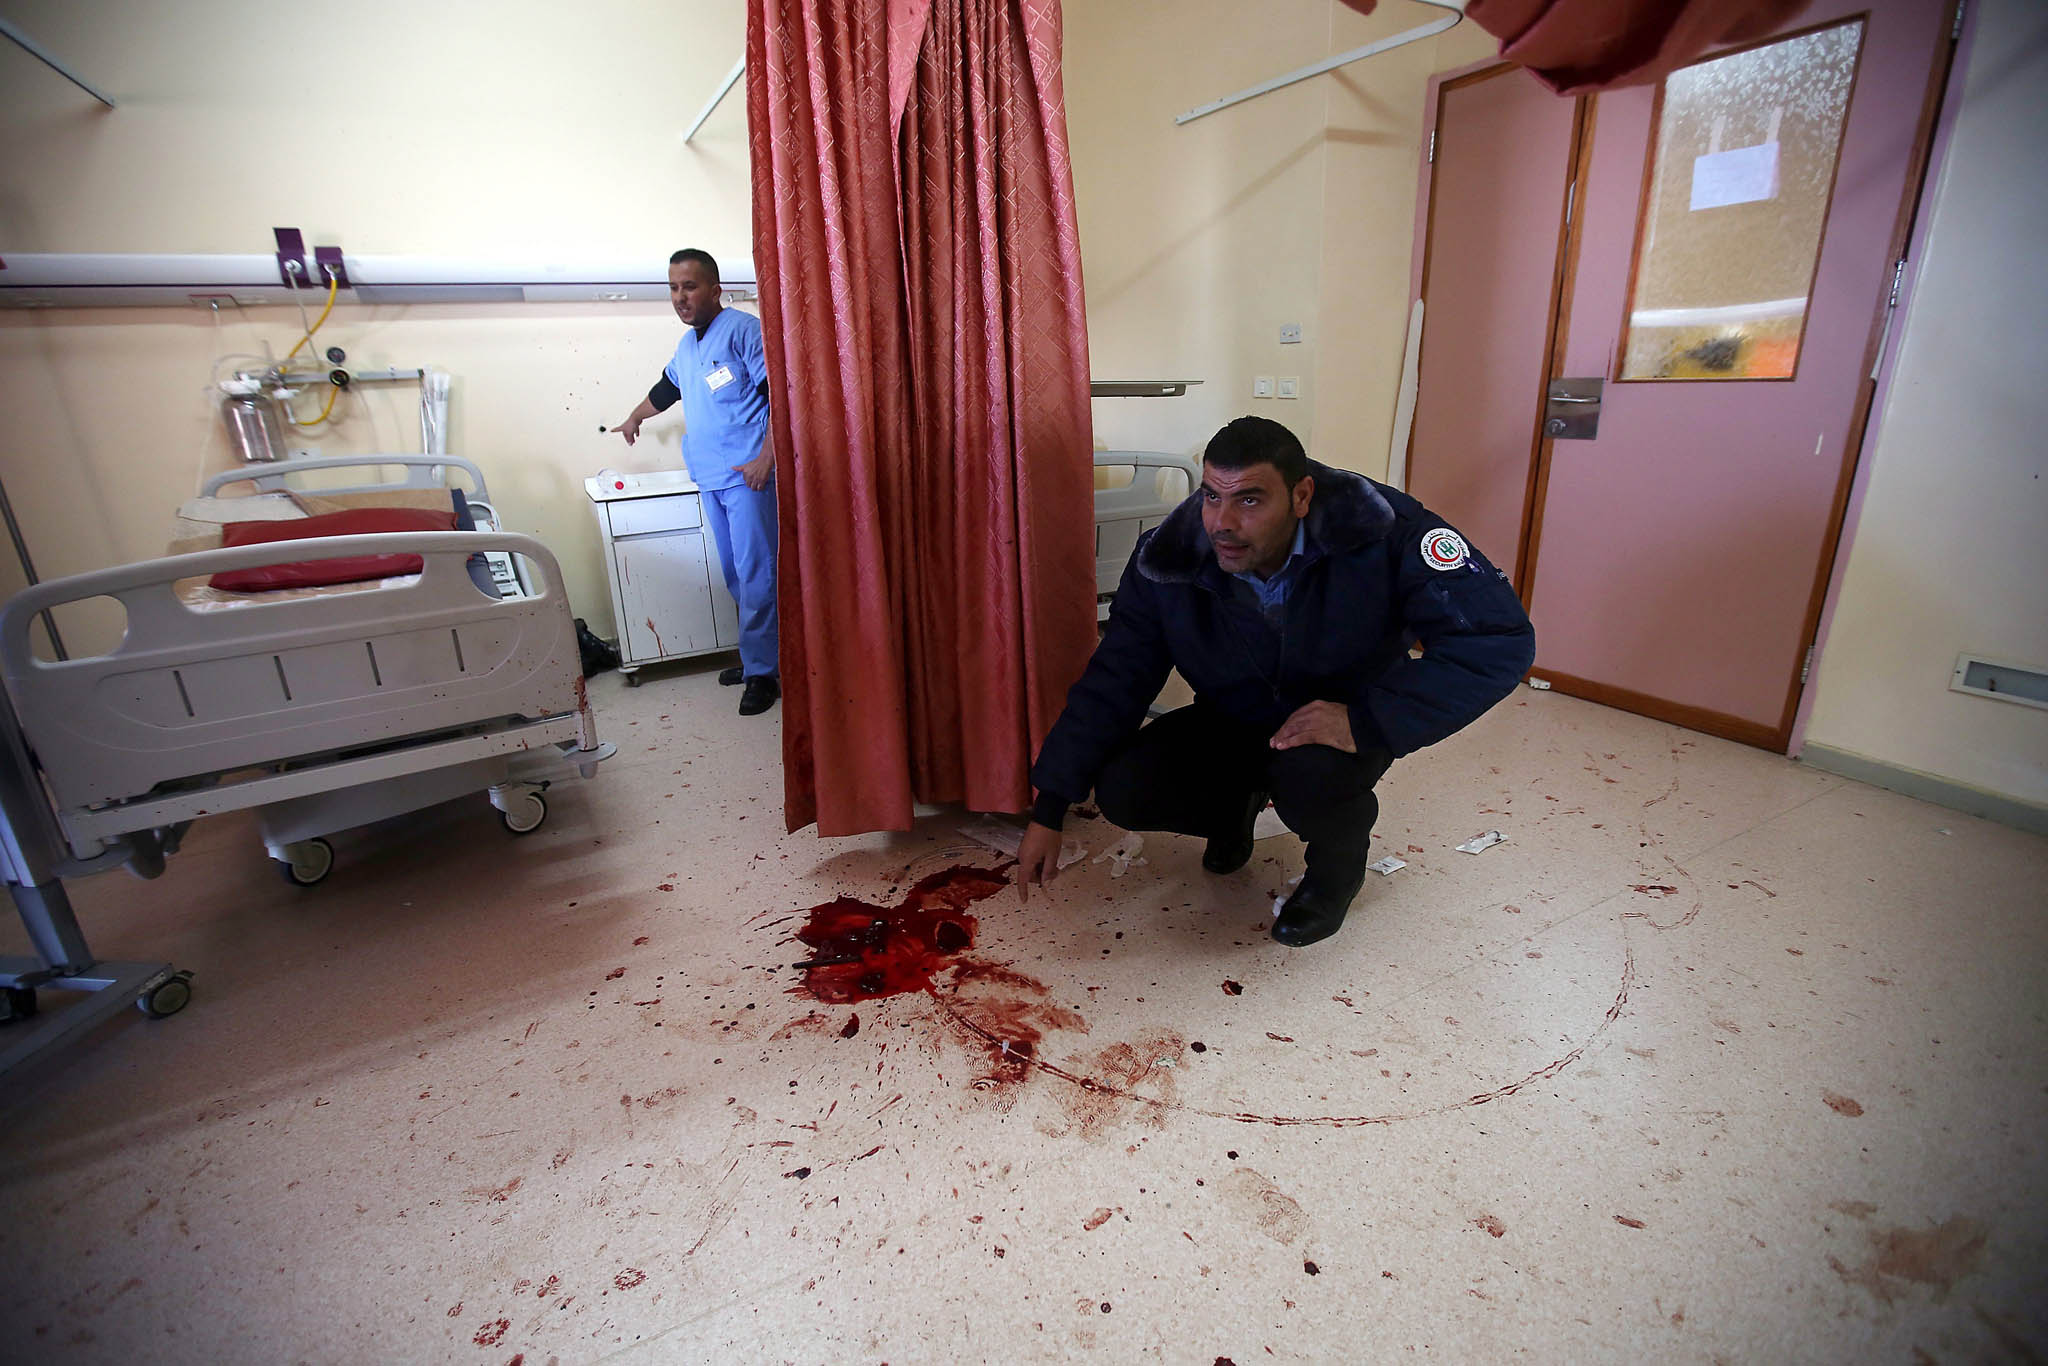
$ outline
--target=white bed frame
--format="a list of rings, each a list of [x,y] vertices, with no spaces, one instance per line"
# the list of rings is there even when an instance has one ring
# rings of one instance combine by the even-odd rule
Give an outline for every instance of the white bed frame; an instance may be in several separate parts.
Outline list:
[[[559,564],[543,544],[525,535],[483,531],[363,535],[221,549],[158,559],[43,583],[0,607],[0,668],[66,842],[80,863],[104,856],[141,834],[175,832],[202,815],[258,807],[266,846],[296,883],[316,883],[333,863],[324,834],[484,789],[515,834],[535,828],[547,813],[541,793],[554,776],[592,776],[614,747],[599,744],[584,689],[576,634]],[[423,572],[356,591],[193,611],[173,591],[176,580],[287,561],[392,553],[421,555]],[[127,614],[124,639],[105,654],[58,661],[35,656],[30,625],[45,610],[100,597],[115,599]],[[206,493],[242,480],[279,487],[288,473],[358,464],[405,464],[409,487],[439,488],[443,470],[465,470],[488,500],[475,465],[450,457],[374,456],[235,470],[208,482]],[[519,557],[529,578],[518,596],[487,597],[468,576],[467,560],[478,552]]]
[[[1094,464],[1097,469],[1135,467],[1132,483],[1122,487],[1095,490],[1094,497],[1096,532],[1096,576],[1098,595],[1098,621],[1106,619],[1119,582],[1141,533],[1155,527],[1201,485],[1200,467],[1189,457],[1158,452],[1104,450],[1094,453]],[[1181,482],[1162,475],[1163,471],[1177,471],[1186,482],[1176,493],[1171,486]]]

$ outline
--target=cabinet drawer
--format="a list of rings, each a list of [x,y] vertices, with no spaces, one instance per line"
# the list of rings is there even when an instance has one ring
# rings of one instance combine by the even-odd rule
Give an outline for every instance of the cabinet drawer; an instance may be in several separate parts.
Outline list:
[[[698,529],[702,524],[698,493],[689,493],[609,502],[605,505],[610,521],[611,534],[616,537],[666,531]]]

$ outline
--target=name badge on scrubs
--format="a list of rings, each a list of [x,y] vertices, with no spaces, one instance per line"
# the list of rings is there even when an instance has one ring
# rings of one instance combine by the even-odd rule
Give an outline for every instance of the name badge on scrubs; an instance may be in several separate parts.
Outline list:
[[[732,381],[733,376],[728,365],[721,363],[717,368],[707,373],[705,379],[708,389],[715,392]]]

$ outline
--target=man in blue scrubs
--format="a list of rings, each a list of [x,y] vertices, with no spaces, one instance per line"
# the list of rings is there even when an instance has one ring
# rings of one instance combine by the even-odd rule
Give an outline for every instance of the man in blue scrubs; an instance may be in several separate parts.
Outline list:
[[[778,529],[772,452],[766,448],[769,427],[768,384],[760,322],[747,312],[723,308],[717,262],[705,251],[685,248],[670,257],[669,277],[672,306],[687,328],[661,380],[617,429],[633,445],[643,421],[681,401],[686,428],[681,442],[686,468],[703,495],[702,506],[717,546],[724,578],[739,612],[741,666],[722,671],[720,683],[744,686],[739,712],[748,716],[767,711],[778,699],[776,561]]]

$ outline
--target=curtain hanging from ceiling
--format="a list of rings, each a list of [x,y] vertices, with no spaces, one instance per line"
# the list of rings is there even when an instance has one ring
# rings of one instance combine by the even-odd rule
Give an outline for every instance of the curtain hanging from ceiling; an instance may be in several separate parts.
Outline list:
[[[754,248],[771,385],[781,524],[780,580],[786,821],[831,835],[909,827],[915,802],[960,802],[975,810],[1019,811],[1029,805],[1028,763],[1095,644],[1092,443],[1078,239],[1065,132],[1058,0],[750,0],[746,67],[753,172]]]

